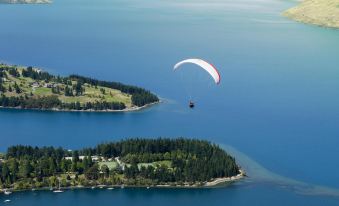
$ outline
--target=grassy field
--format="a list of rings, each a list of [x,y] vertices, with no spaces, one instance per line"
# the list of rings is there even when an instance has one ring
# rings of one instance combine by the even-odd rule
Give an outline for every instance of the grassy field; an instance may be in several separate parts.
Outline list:
[[[150,163],[138,163],[138,167],[139,169],[143,166],[145,167],[152,166],[156,168],[157,167],[160,165],[165,165],[170,168],[171,168],[172,164],[172,162],[170,161],[165,160],[163,161],[158,161]],[[117,168],[119,164],[115,161],[108,162],[102,161],[104,162],[98,162],[100,168],[103,165],[107,165],[110,170],[113,169]],[[131,166],[129,165],[131,164],[126,164],[127,167]]]
[[[114,169],[118,167],[118,163],[116,161],[108,162],[103,162],[105,161],[101,162],[98,163],[100,168],[103,166],[101,165],[107,165],[107,166],[110,170]]]
[[[157,167],[161,165],[165,165],[169,167],[169,169],[172,165],[171,161],[163,160],[165,161],[158,161],[150,163],[138,163],[138,167],[139,169],[143,166],[145,167],[152,166],[156,168]],[[128,163],[127,166],[130,166]]]
[[[335,28],[339,28],[339,0],[304,0],[298,5],[284,12],[285,16],[300,22],[317,25],[327,27]]]
[[[12,96],[25,96],[25,95],[34,97],[55,95],[58,96],[58,99],[65,103],[73,103],[78,102],[82,105],[88,102],[119,102],[124,103],[127,108],[132,107],[131,95],[123,93],[118,90],[105,87],[97,87],[87,84],[83,85],[84,90],[83,94],[76,96],[77,95],[69,96],[65,96],[65,91],[66,85],[61,83],[52,82],[48,82],[48,84],[53,84],[53,87],[57,86],[61,91],[57,94],[52,92],[52,88],[46,86],[47,82],[40,80],[36,80],[22,76],[18,77],[14,77],[7,72],[7,79],[3,84],[5,88],[12,87],[13,91],[9,91],[9,88],[4,94],[9,97]],[[22,92],[18,94],[14,91],[14,87],[15,83],[19,86]],[[22,68],[18,68],[19,73],[22,73]],[[72,84],[76,86],[77,81],[73,81]],[[33,83],[34,83],[39,86],[34,86]],[[67,86],[71,88],[73,86]]]

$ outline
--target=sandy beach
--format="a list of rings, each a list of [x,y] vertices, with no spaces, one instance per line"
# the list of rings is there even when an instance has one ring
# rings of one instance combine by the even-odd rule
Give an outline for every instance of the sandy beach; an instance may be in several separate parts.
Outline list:
[[[235,176],[222,178],[217,178],[214,180],[206,183],[204,186],[209,187],[217,186],[218,185],[224,183],[236,181],[241,179],[245,177],[246,175],[244,171],[243,170],[239,170],[240,174],[239,174]]]

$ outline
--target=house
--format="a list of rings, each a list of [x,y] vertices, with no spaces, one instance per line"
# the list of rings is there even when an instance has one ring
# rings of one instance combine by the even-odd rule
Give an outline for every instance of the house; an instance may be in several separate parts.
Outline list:
[[[35,82],[30,85],[34,88],[36,88],[40,87],[40,84],[38,82]]]
[[[95,162],[99,162],[97,161],[101,160],[102,157],[98,156],[91,156],[92,161]],[[86,157],[88,156],[79,156],[79,160],[82,160]],[[74,158],[72,157],[65,157],[66,160],[71,160]]]
[[[49,83],[45,83],[44,87],[47,88],[52,88],[53,86],[53,84]]]

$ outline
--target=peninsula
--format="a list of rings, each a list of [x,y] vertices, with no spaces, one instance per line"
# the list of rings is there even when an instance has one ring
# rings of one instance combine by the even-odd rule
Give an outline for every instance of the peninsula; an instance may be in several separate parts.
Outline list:
[[[136,138],[134,139],[127,139],[115,142],[100,144],[95,147],[72,151],[59,148],[49,147],[13,146],[8,148],[7,153],[0,157],[0,191],[7,192],[35,189],[49,189],[59,191],[66,188],[103,187],[184,187],[207,187],[240,179],[244,176],[233,158],[218,146],[207,141],[201,140],[181,138],[171,139],[167,138],[145,139]]]
[[[22,67],[0,64],[0,107],[7,108],[32,109],[63,111],[128,111],[137,110],[143,107],[159,102],[159,98],[151,92],[139,87],[127,85],[117,82],[102,81],[77,75],[71,75],[67,77],[56,76],[48,73],[37,68],[29,67],[26,68]]]
[[[300,4],[293,8],[289,9],[283,13],[287,17],[303,23],[312,24],[325,27],[339,28],[339,0],[303,0]]]

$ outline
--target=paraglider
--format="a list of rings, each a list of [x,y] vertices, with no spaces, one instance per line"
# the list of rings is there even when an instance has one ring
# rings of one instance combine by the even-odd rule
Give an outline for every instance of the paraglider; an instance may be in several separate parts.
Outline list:
[[[206,71],[212,78],[216,84],[219,84],[220,82],[220,75],[218,70],[210,63],[201,59],[186,59],[182,61],[181,61],[174,65],[174,71],[178,70],[178,69],[182,68],[181,66],[185,64],[194,64],[198,66],[197,68],[200,68]],[[191,99],[189,102],[189,106],[190,108],[194,108],[194,103]]]
[[[190,108],[194,108],[194,102],[190,100],[189,105]]]

